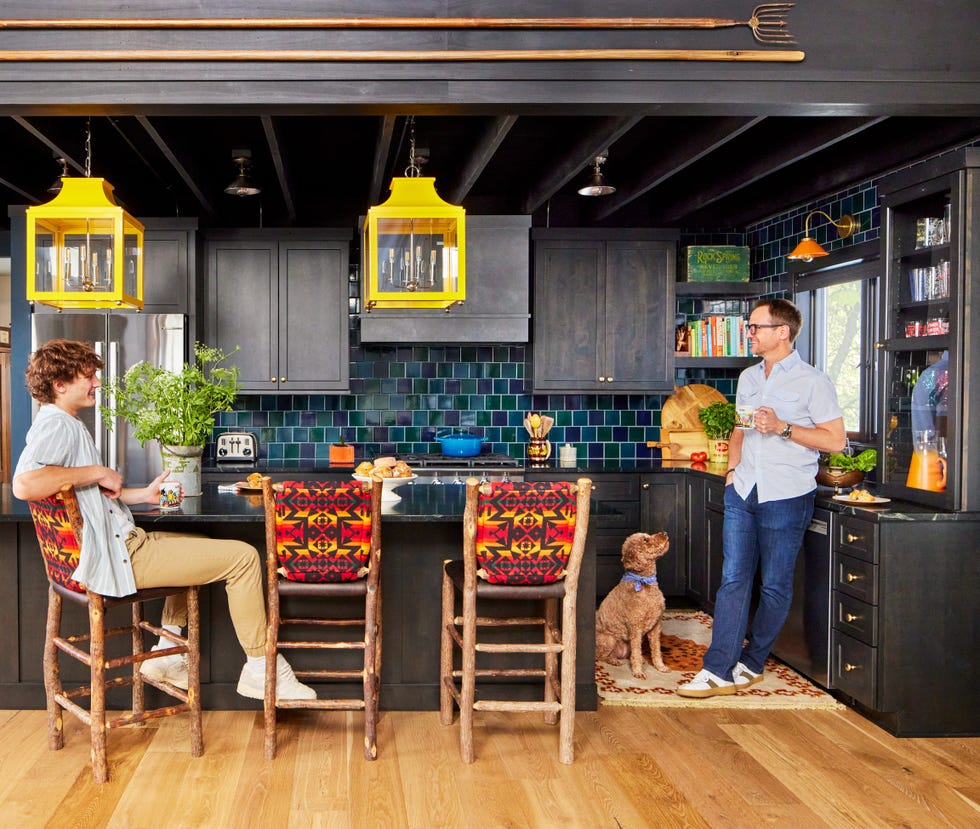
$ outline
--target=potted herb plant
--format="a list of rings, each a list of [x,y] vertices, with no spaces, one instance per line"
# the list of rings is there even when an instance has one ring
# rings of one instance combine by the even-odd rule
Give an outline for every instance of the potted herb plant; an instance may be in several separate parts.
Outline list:
[[[708,441],[708,459],[710,463],[726,463],[727,459],[730,437],[735,427],[736,408],[733,402],[715,402],[699,410],[698,415],[699,419],[703,425]]]
[[[201,495],[200,474],[203,451],[212,434],[215,413],[230,410],[240,388],[238,367],[221,365],[228,358],[222,350],[195,343],[193,363],[186,363],[178,374],[142,361],[129,368],[121,379],[104,386],[103,420],[111,430],[113,417],[122,417],[129,423],[134,437],[143,445],[150,440],[159,441],[163,468],[170,471],[170,477],[182,484],[185,496]]]

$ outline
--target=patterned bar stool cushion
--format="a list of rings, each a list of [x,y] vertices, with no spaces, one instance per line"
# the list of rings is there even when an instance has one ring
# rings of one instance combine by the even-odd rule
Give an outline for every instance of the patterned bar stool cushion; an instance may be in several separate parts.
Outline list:
[[[491,583],[537,585],[555,582],[564,576],[574,537],[576,522],[576,494],[571,481],[555,482],[491,482],[480,486],[479,493],[476,540],[478,575]]]
[[[73,531],[61,494],[55,494],[41,501],[30,501],[29,505],[35,527],[38,540],[48,577],[51,581],[71,591],[82,594],[86,592],[85,587],[71,578],[79,563],[80,548]]]
[[[371,492],[357,483],[317,482],[285,482],[276,485],[275,502],[276,515],[275,528],[279,568],[278,572],[288,580],[306,582],[336,582],[357,580],[366,574],[371,542]]]

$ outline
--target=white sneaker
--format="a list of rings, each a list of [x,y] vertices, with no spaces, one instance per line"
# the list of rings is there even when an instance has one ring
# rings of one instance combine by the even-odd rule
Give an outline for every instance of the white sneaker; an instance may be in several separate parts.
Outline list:
[[[277,667],[276,694],[277,700],[286,699],[310,700],[317,699],[315,690],[299,682],[289,664],[282,655],[278,654],[276,663]],[[237,689],[237,693],[248,698],[260,700],[264,700],[265,682],[265,668],[264,663],[254,671],[247,662],[243,667]]]
[[[743,663],[738,662],[733,669],[733,678],[736,690],[741,691],[761,681],[765,677],[763,672],[756,673],[747,668]]]
[[[166,681],[183,690],[188,690],[188,666],[186,654],[175,654],[167,656],[160,657],[142,662],[140,666],[140,673],[145,678],[159,682]],[[162,648],[153,648],[157,650]]]
[[[692,680],[679,686],[677,690],[678,695],[685,697],[700,698],[705,698],[718,695],[730,695],[736,692],[735,683],[724,680],[703,668]]]

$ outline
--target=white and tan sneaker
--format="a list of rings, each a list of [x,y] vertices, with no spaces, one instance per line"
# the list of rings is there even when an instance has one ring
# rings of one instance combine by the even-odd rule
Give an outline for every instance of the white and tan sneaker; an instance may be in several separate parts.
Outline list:
[[[140,666],[140,673],[146,679],[150,679],[158,682],[166,681],[183,690],[188,690],[188,666],[186,654],[173,654],[168,656],[159,657],[142,662]]]
[[[677,688],[677,694],[684,697],[699,698],[705,698],[720,695],[731,695],[736,693],[736,683],[724,680],[703,668],[693,679]]]
[[[287,699],[310,700],[316,699],[316,693],[314,689],[299,682],[289,664],[282,655],[278,653],[277,660],[276,696],[278,700]],[[264,660],[254,671],[247,662],[243,667],[237,688],[237,693],[248,698],[260,700],[264,700],[265,680]]]
[[[755,673],[742,663],[738,662],[733,669],[733,680],[737,691],[744,690],[753,685],[763,680],[764,676],[764,672]]]

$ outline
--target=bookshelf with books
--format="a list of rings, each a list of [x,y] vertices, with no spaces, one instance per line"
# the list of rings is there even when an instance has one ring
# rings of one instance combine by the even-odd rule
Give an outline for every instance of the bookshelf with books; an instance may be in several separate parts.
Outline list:
[[[676,350],[674,356],[675,368],[697,368],[701,367],[736,368],[751,365],[755,360],[749,352],[744,324],[756,299],[773,290],[766,282],[678,282],[675,286],[677,319],[683,318],[687,330],[679,333],[686,346],[686,350]]]

